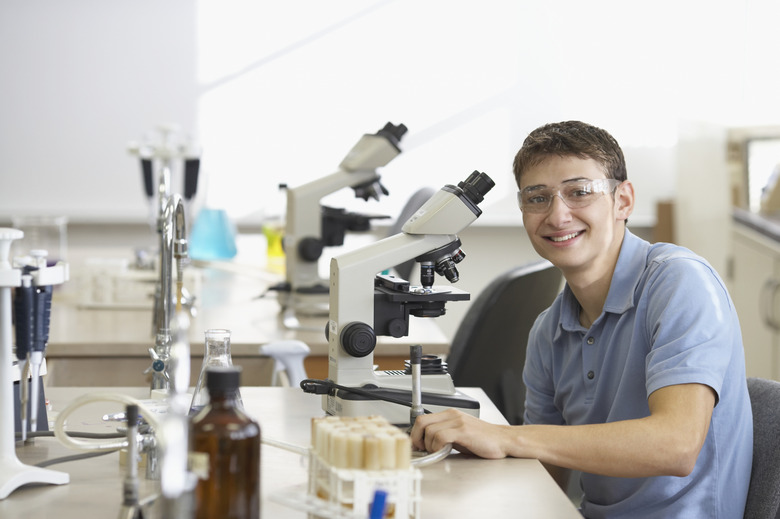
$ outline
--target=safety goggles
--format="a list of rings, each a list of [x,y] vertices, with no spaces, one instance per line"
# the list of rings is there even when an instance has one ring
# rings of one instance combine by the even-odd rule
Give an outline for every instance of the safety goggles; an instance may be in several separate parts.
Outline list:
[[[517,193],[519,208],[525,213],[538,214],[545,213],[549,210],[556,195],[571,209],[582,208],[591,204],[605,193],[612,192],[623,182],[615,179],[588,179],[567,181],[555,188],[543,186],[530,186]]]

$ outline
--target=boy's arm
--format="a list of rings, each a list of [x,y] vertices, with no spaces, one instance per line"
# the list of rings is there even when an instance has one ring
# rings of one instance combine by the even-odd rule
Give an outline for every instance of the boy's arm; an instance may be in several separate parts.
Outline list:
[[[568,426],[539,425],[511,426],[490,424],[469,415],[453,410],[418,417],[411,434],[414,447],[433,452],[449,442],[459,450],[487,458],[516,457],[540,459],[544,464],[614,477],[645,477],[661,475],[686,476],[692,471],[701,448],[706,438],[715,402],[715,392],[708,386],[700,384],[682,384],[661,388],[651,394],[648,400],[651,415],[644,418],[600,424]]]

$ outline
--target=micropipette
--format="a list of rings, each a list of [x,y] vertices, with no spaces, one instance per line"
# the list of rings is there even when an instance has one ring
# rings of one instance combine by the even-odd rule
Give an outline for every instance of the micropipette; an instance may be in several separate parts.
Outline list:
[[[21,433],[22,441],[26,441],[27,435],[27,409],[28,399],[26,374],[25,373],[32,341],[34,324],[33,313],[33,294],[32,279],[29,273],[21,276],[22,284],[15,291],[14,303],[16,346],[16,356],[19,362],[20,376],[20,403]]]
[[[29,355],[29,361],[31,366],[30,397],[31,412],[30,421],[30,428],[33,433],[37,430],[40,370],[49,333],[49,329],[52,295],[52,285],[36,286],[33,296],[33,317],[34,323],[32,340]]]

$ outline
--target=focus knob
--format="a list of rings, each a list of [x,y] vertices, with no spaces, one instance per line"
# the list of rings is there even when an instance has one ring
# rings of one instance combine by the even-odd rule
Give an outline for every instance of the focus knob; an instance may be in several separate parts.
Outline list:
[[[345,326],[341,333],[341,344],[345,351],[352,356],[360,358],[368,355],[375,349],[376,343],[376,335],[372,327],[367,324],[360,322],[352,322]]]
[[[314,262],[318,260],[322,254],[324,245],[320,239],[311,237],[307,237],[300,240],[298,244],[298,252],[302,259],[309,262]]]

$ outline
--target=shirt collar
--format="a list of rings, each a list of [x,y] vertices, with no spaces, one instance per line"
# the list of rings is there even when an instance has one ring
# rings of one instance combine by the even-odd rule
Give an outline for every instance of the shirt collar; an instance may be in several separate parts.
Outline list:
[[[639,238],[626,229],[620,252],[604,307],[604,312],[620,314],[625,312],[634,306],[634,295],[635,289],[641,278],[645,269],[647,254],[649,243]],[[561,312],[561,325],[565,331],[576,331],[584,329],[579,322],[579,310],[580,306],[570,289],[567,282],[564,288]]]

